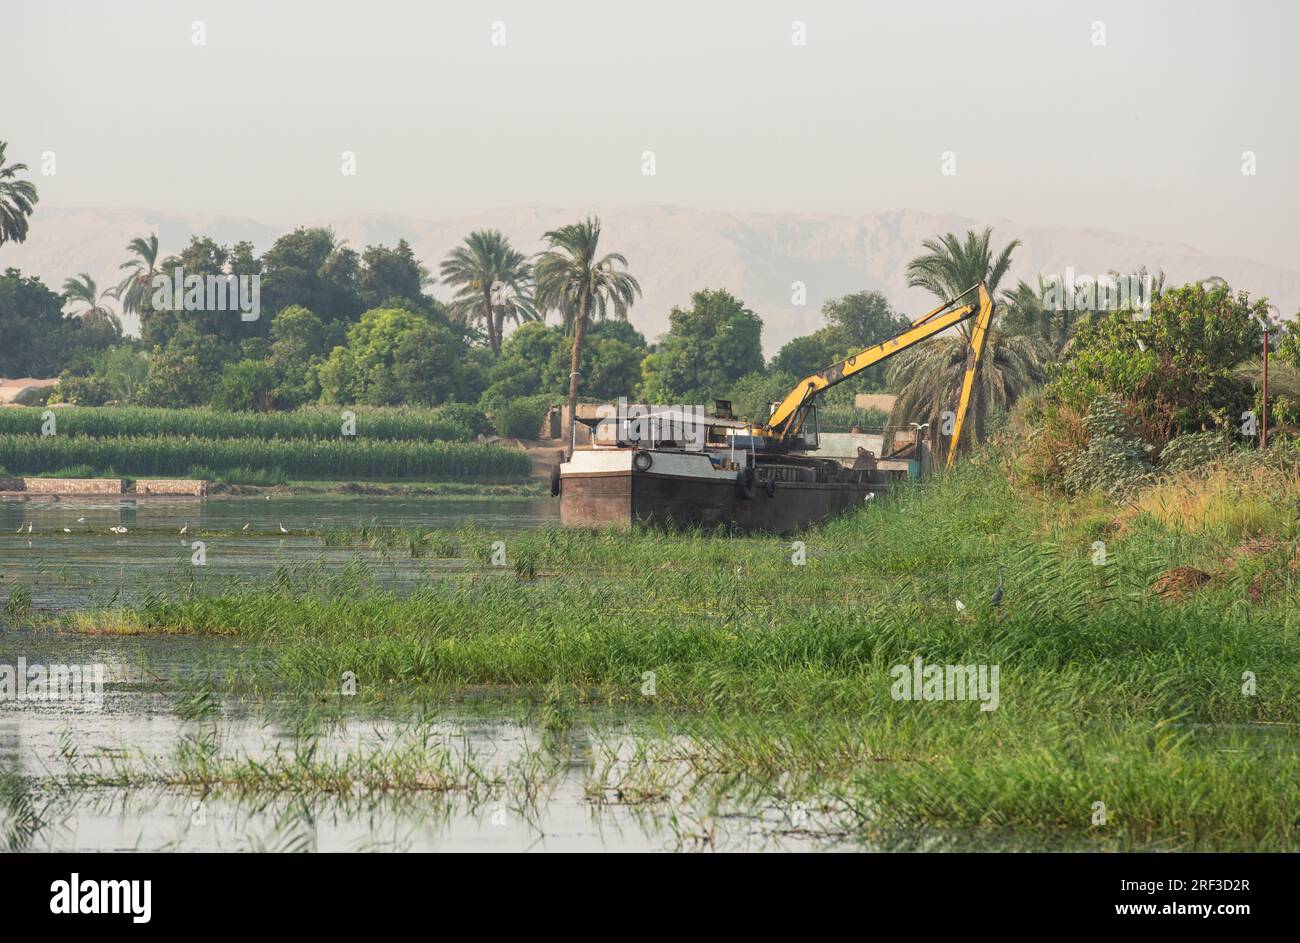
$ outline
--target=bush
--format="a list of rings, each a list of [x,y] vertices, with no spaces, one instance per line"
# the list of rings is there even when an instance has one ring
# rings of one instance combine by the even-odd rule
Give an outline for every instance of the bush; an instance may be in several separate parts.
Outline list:
[[[1199,472],[1212,465],[1232,450],[1232,444],[1226,431],[1222,430],[1216,430],[1177,436],[1169,441],[1161,452],[1160,461],[1162,470],[1172,472]]]
[[[268,412],[274,407],[273,394],[278,382],[276,371],[265,361],[244,360],[225,365],[213,392],[211,407],[215,410],[223,412]]]
[[[533,439],[537,437],[543,420],[553,398],[548,393],[535,396],[517,398],[501,404],[495,408],[492,418],[493,427],[499,436]]]
[[[186,473],[188,478],[233,485],[245,485],[264,486],[283,485],[288,483],[287,475],[280,468],[266,469],[241,467],[230,469],[217,474],[205,466],[191,466]]]
[[[1097,490],[1114,499],[1122,498],[1154,480],[1153,469],[1149,456],[1154,448],[1131,434],[1118,400],[1112,397],[1103,397],[1094,402],[1083,424],[1089,436],[1088,444],[1082,449],[1060,456],[1060,464],[1063,470],[1062,484],[1071,494],[1082,494]]]
[[[1250,386],[1233,370],[1242,360],[1257,356],[1260,342],[1259,318],[1268,314],[1266,301],[1249,302],[1244,294],[1234,297],[1226,286],[1208,290],[1195,284],[1169,291],[1155,301],[1148,320],[1135,320],[1130,311],[1117,311],[1083,324],[1074,337],[1069,361],[1059,367],[1047,394],[1056,401],[1080,410],[1098,394],[1121,397],[1131,423],[1148,441],[1165,442],[1177,435],[1231,422],[1250,406]]]
[[[465,429],[465,439],[489,432],[492,427],[484,411],[477,406],[465,403],[447,403],[434,409],[432,413],[433,419]]]
[[[87,376],[72,376],[66,375],[61,377],[53,390],[52,399],[56,402],[68,403],[83,406],[102,406],[110,399],[110,393],[106,384],[97,377]]]

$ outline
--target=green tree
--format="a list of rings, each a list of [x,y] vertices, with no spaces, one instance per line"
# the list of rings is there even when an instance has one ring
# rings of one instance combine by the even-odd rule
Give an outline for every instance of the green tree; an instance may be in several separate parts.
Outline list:
[[[1061,309],[1057,310],[1047,305],[1044,301],[1049,285],[1040,275],[1035,286],[1021,279],[1013,290],[1004,292],[1002,301],[1001,326],[1006,334],[1029,337],[1039,341],[1056,355],[1063,351],[1071,336],[1075,322],[1082,312]]]
[[[444,260],[440,269],[443,280],[458,289],[451,304],[452,318],[466,326],[480,320],[486,329],[489,347],[495,356],[501,353],[505,320],[517,322],[539,319],[531,297],[531,269],[523,255],[513,248],[499,230],[480,230],[469,233],[464,245],[455,247]]]
[[[794,338],[781,347],[777,354],[773,357],[769,366],[773,371],[795,377],[795,382],[835,362],[840,346],[829,330],[824,328],[809,334]]]
[[[177,408],[202,405],[209,402],[215,379],[196,354],[181,345],[160,351],[156,351],[149,357],[149,370],[140,392],[140,399],[143,405]]]
[[[244,322],[236,310],[182,310],[181,299],[171,298],[171,308],[159,303],[162,299],[151,289],[140,310],[141,336],[148,347],[165,349],[182,329],[191,329],[223,348],[237,349],[239,343],[248,338],[265,335],[269,318],[264,296],[261,305],[261,317],[258,321]],[[193,277],[259,275],[260,264],[253,255],[251,244],[243,241],[232,247],[220,244],[211,238],[194,236],[186,247],[177,255],[168,257],[161,264],[159,272],[173,282],[179,268],[186,279]]]
[[[987,336],[977,385],[973,390],[961,443],[944,443],[942,439],[942,413],[957,408],[969,351],[970,319],[960,325],[958,334],[933,337],[902,352],[887,362],[885,381],[899,393],[890,417],[891,425],[903,426],[910,422],[930,422],[931,440],[942,448],[961,448],[982,439],[994,408],[1009,408],[1017,399],[1043,379],[1046,352],[1040,340],[1024,334],[1009,334],[995,322]],[[992,295],[1009,268],[1013,251],[1020,243],[1014,240],[995,254],[990,246],[992,229],[985,228],[981,233],[969,230],[964,241],[951,233],[922,243],[927,252],[908,263],[908,284],[925,289],[941,301],[951,300],[983,280]]]
[[[894,310],[882,293],[868,290],[854,293],[826,301],[822,309],[822,314],[841,347],[857,351],[889,339],[909,326],[909,320]]]
[[[740,377],[763,368],[761,341],[762,322],[760,318],[726,290],[705,290],[693,293],[690,309],[674,307],[670,315],[670,328],[643,363],[643,395],[647,401],[657,403],[707,403],[729,391]]]
[[[148,375],[149,358],[143,353],[124,345],[111,348],[103,352],[96,366],[95,373],[111,399],[123,404],[133,404],[137,402]]]
[[[404,403],[437,404],[463,396],[465,386],[465,347],[461,339],[448,327],[402,309],[386,308],[369,310],[348,331],[346,344],[333,350],[319,371],[323,401],[342,404],[386,405]]]
[[[290,408],[316,400],[320,394],[318,372],[326,354],[326,328],[312,312],[301,306],[291,306],[281,310],[272,320],[269,359],[279,378],[275,399],[281,405]]]
[[[267,412],[275,407],[275,391],[279,383],[279,378],[274,368],[266,361],[242,360],[225,364],[213,392],[211,406],[215,409],[233,412]]]
[[[923,288],[942,301],[952,300],[983,280],[991,294],[995,294],[1010,265],[1012,253],[1022,243],[1015,239],[994,256],[991,246],[992,228],[985,228],[980,234],[968,229],[964,242],[951,232],[936,239],[925,240],[922,244],[926,252],[909,262],[907,272],[909,286]],[[970,326],[963,326],[963,332],[969,336]]]
[[[331,229],[324,228],[299,228],[280,237],[260,259],[262,320],[272,317],[289,305],[301,305],[312,311],[327,325],[338,323],[342,326],[354,323],[366,308],[359,291],[361,261],[357,253],[339,242]]]
[[[1124,405],[1126,414],[1144,441],[1163,442],[1178,434],[1235,425],[1253,402],[1249,385],[1234,369],[1244,360],[1257,360],[1262,344],[1260,319],[1268,316],[1267,299],[1252,303],[1244,292],[1234,296],[1226,283],[1209,290],[1195,283],[1166,291],[1153,303],[1149,318],[1137,321],[1128,311],[1117,311],[1079,328],[1069,359],[1058,371],[1048,392],[1051,398],[1085,415],[1098,396],[1116,396]]]
[[[116,314],[104,303],[104,299],[112,297],[110,289],[100,293],[96,283],[86,272],[66,279],[63,288],[67,305],[81,306],[73,314],[88,325],[106,324],[112,326],[117,334],[121,334],[121,326]]]
[[[505,340],[501,352],[489,369],[489,385],[483,395],[485,402],[499,403],[544,392],[562,392],[562,387],[553,387],[554,378],[551,373],[555,364],[561,361],[571,349],[565,344],[562,329],[539,322],[530,322],[522,325]]]
[[[425,321],[399,338],[393,356],[393,377],[400,403],[435,405],[469,399],[464,361],[466,350],[461,338],[446,325]]]
[[[30,217],[39,198],[35,185],[29,181],[17,179],[19,172],[27,171],[27,164],[7,164],[5,157],[7,143],[0,140],[0,245],[10,241],[18,243],[24,242],[28,233]]]
[[[7,268],[0,278],[0,348],[0,376],[17,377],[29,376],[46,377],[62,373],[74,359],[87,348],[87,337],[95,332],[88,332],[80,321],[63,315],[63,298],[34,276],[23,277],[17,268]]]
[[[425,302],[424,288],[431,282],[428,270],[415,255],[405,239],[400,239],[394,249],[379,245],[368,246],[361,255],[361,267],[358,274],[358,292],[361,302],[369,309],[386,305],[394,299],[403,299],[418,303]]]
[[[573,337],[567,400],[570,416],[576,415],[578,388],[580,384],[584,341],[591,319],[605,319],[610,310],[620,320],[626,320],[628,310],[641,291],[638,281],[626,271],[627,261],[620,253],[597,254],[602,225],[598,218],[592,217],[544,234],[550,247],[538,257],[534,271],[537,287],[537,305],[543,310],[558,310],[562,315],[566,329]]]
[[[727,398],[731,401],[734,414],[756,421],[764,421],[770,414],[770,407],[772,403],[781,401],[807,373],[794,374],[780,370],[769,369],[746,374],[734,383]]]
[[[798,380],[894,336],[910,325],[908,319],[894,311],[883,294],[873,291],[862,291],[826,301],[821,310],[827,325],[811,334],[796,338],[784,345],[771,362],[770,368],[779,372],[791,374]],[[829,401],[850,404],[855,392],[880,390],[884,388],[884,365],[878,365],[858,374],[849,382],[825,394]]]
[[[128,270],[127,274],[117,286],[108,293],[121,303],[123,314],[141,313],[149,306],[154,292],[153,278],[160,273],[158,268],[159,242],[156,233],[146,237],[137,237],[128,244],[127,251],[136,257],[122,264],[119,268]]]

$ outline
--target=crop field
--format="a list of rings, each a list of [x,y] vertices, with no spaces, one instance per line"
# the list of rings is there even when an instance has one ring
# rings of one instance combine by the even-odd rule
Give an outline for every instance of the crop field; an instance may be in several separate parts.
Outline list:
[[[139,407],[72,407],[53,410],[58,434],[73,437],[187,437],[205,439],[340,439],[344,423],[341,409],[310,407],[288,412],[264,413],[233,413],[197,408],[176,409]],[[472,437],[471,432],[434,409],[402,407],[381,408],[351,407],[349,411],[355,415],[355,436],[361,440],[401,440],[425,442],[435,440],[464,440]],[[40,409],[0,410],[0,435],[40,435],[45,421]]]
[[[215,473],[251,469],[279,473],[293,479],[427,479],[470,479],[499,482],[521,481],[527,478],[531,467],[526,453],[493,446],[459,442],[365,441],[306,439],[214,439],[183,436],[131,436],[112,437],[0,435],[0,458],[10,473],[37,475],[82,465],[100,476],[111,472],[124,476],[186,476],[197,466]]]

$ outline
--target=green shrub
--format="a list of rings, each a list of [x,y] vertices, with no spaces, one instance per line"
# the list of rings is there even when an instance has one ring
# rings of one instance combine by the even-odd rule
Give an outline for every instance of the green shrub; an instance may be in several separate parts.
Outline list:
[[[1117,398],[1101,397],[1093,403],[1083,423],[1089,437],[1086,447],[1060,457],[1064,487],[1072,494],[1082,494],[1096,490],[1116,499],[1126,496],[1153,480],[1153,468],[1149,457],[1154,448],[1131,434]]]
[[[95,471],[90,465],[84,464],[61,468],[47,473],[45,477],[72,479],[90,478],[95,477]]]
[[[63,376],[55,386],[51,397],[55,402],[68,403],[81,406],[101,406],[109,400],[111,394],[107,386],[99,378],[90,376]]]
[[[1178,436],[1170,440],[1161,452],[1160,463],[1162,470],[1172,472],[1194,472],[1211,465],[1226,455],[1233,448],[1228,433],[1224,430],[1213,430]]]
[[[434,418],[465,430],[464,438],[472,438],[480,434],[488,433],[492,427],[484,411],[477,406],[465,403],[448,403],[435,408],[432,413]]]
[[[523,397],[508,401],[498,406],[494,411],[492,418],[492,425],[499,436],[533,439],[537,437],[543,420],[552,398],[549,394],[527,397]]]
[[[6,621],[11,624],[15,624],[29,616],[32,606],[32,597],[30,588],[24,584],[17,584],[11,589],[3,611]]]

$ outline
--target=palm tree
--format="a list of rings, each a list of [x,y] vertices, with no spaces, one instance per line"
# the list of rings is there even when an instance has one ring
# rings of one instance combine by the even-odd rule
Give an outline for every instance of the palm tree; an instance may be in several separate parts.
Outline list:
[[[955,408],[965,373],[969,346],[965,336],[949,334],[933,338],[901,353],[887,362],[885,378],[890,388],[900,389],[890,419],[891,425],[902,426],[909,422],[928,422],[932,430],[941,429],[943,411]],[[968,419],[963,430],[963,442],[948,446],[968,445],[984,438],[988,419],[994,409],[1008,409],[1025,393],[1044,380],[1044,345],[1034,337],[991,330],[986,340],[986,346],[968,408]]]
[[[1021,279],[1013,290],[1003,292],[1004,313],[1000,322],[1001,330],[1008,335],[1020,335],[1039,340],[1052,359],[1059,359],[1067,350],[1078,322],[1088,314],[1075,308],[1051,307],[1045,302],[1051,286],[1040,274],[1036,287]]]
[[[908,286],[923,288],[941,300],[953,299],[984,280],[990,294],[995,294],[999,284],[1009,268],[1013,251],[1022,244],[1014,239],[994,259],[990,245],[992,230],[986,227],[980,234],[968,229],[964,242],[951,232],[938,238],[923,241],[922,246],[927,252],[911,261],[906,269]],[[967,322],[960,326],[964,336],[969,336],[970,328]]]
[[[530,295],[532,273],[525,257],[511,247],[508,240],[498,230],[480,230],[470,233],[464,244],[453,249],[442,263],[440,269],[444,282],[460,287],[451,303],[451,314],[463,324],[482,319],[488,334],[489,346],[494,354],[500,354],[504,323],[507,318],[517,322],[539,319]]]
[[[120,302],[124,313],[137,313],[145,309],[147,300],[152,292],[152,282],[158,271],[159,242],[156,233],[146,237],[137,237],[128,244],[127,251],[137,256],[122,264],[119,269],[129,269],[128,275],[116,286],[105,293]]]
[[[610,253],[598,258],[597,248],[601,232],[600,220],[594,217],[545,233],[550,247],[538,256],[534,269],[537,286],[537,304],[543,310],[558,309],[564,318],[566,331],[572,331],[573,339],[568,397],[569,417],[575,417],[583,344],[588,324],[592,317],[604,319],[611,308],[618,319],[626,320],[628,308],[641,293],[639,283],[632,275],[616,266],[626,269],[627,261],[620,253]]]
[[[111,297],[111,290],[106,290],[101,294],[98,290],[96,282],[85,272],[80,275],[66,279],[63,288],[66,304],[80,304],[84,306],[81,310],[73,312],[85,323],[92,324],[102,321],[112,325],[120,332],[120,322],[116,314],[102,302],[103,298]]]
[[[929,421],[933,430],[941,427],[942,413],[957,403],[968,357],[970,321],[962,323],[959,334],[934,337],[907,350],[890,360],[885,374],[888,385],[899,392],[891,414],[891,425],[900,426],[912,421]],[[1045,346],[1037,337],[1006,332],[999,317],[989,331],[977,384],[973,390],[962,443],[950,443],[950,449],[982,439],[992,408],[1009,408],[1025,391],[1044,378]],[[990,247],[991,228],[978,233],[969,229],[964,241],[951,233],[922,243],[927,252],[908,263],[908,284],[926,289],[941,300],[951,300],[983,280],[992,294],[1006,273],[1019,240],[1013,241],[995,255]]]
[[[29,181],[16,179],[17,173],[28,169],[25,164],[6,165],[5,158],[6,142],[0,141],[0,245],[8,241],[20,243],[25,241],[28,231],[28,219],[38,201],[37,188]]]

